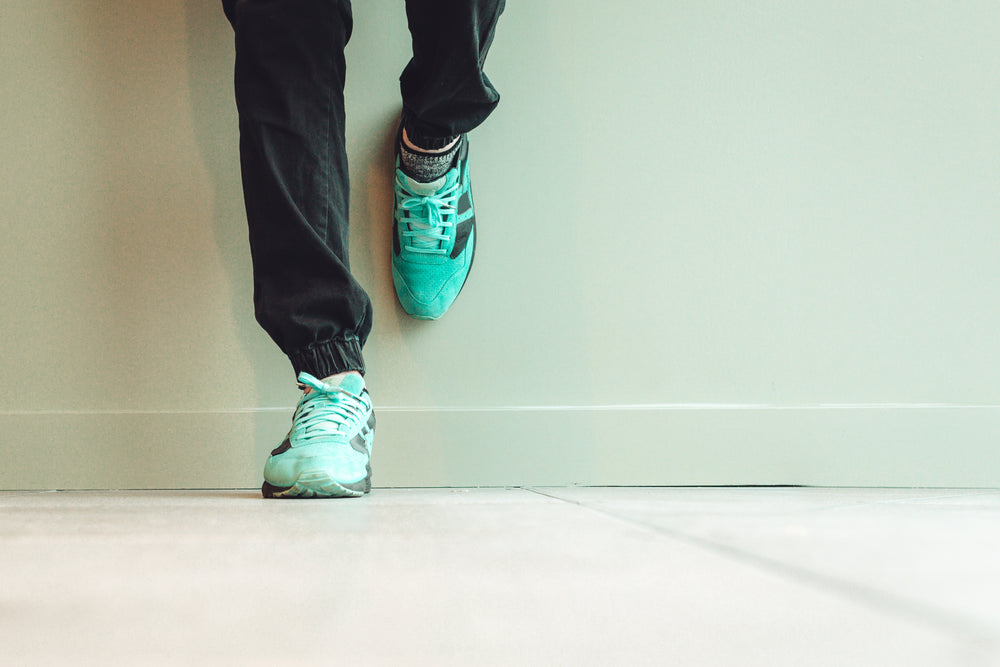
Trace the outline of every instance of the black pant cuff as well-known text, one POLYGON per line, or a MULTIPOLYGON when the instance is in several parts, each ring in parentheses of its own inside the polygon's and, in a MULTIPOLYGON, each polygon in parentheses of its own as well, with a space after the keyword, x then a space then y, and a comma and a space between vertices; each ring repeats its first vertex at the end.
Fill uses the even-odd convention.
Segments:
POLYGON ((294 369, 296 376, 301 372, 309 373, 318 379, 322 379, 328 376, 349 371, 357 371, 364 375, 365 370, 360 339, 352 334, 326 341, 312 344, 304 348, 294 351, 288 355, 294 369))

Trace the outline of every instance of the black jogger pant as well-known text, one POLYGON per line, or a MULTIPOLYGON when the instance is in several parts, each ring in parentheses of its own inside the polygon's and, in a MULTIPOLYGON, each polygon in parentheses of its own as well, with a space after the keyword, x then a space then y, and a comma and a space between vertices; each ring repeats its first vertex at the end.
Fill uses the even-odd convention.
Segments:
MULTIPOLYGON (((305 371, 319 378, 349 370, 364 372, 362 348, 372 327, 372 307, 367 294, 350 274, 348 254, 349 177, 345 147, 344 50, 353 28, 350 0, 222 0, 225 13, 236 31, 235 91, 240 125, 240 154, 254 278, 255 318, 291 361, 295 372, 305 371)), ((406 0, 406 10, 414 54, 400 77, 404 123, 410 136, 430 149, 436 140, 467 132, 481 123, 496 106, 500 97, 481 69, 505 0, 406 0)))

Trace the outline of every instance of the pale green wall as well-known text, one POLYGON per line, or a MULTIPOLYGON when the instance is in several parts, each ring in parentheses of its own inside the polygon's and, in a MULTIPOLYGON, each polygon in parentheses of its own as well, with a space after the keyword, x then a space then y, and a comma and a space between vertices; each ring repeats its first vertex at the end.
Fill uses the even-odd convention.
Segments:
MULTIPOLYGON (((480 235, 475 271, 453 311, 439 323, 412 322, 395 306, 389 274, 389 155, 408 43, 400 0, 356 0, 348 86, 354 269, 375 300, 376 325, 368 349, 370 386, 378 409, 375 484, 760 483, 1000 485, 1000 268, 1000 15, 994 2, 615 2, 511 1, 486 68, 504 98, 497 113, 471 137, 480 235)), ((282 436, 296 395, 288 363, 253 322, 248 251, 239 180, 230 29, 213 1, 4 0, 0 8, 0 248, 0 488, 255 486, 265 453, 282 436)))

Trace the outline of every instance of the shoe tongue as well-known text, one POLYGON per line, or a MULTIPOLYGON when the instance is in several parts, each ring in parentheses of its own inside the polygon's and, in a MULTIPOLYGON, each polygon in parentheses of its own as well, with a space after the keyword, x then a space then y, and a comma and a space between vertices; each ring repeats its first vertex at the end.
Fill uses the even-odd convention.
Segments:
POLYGON ((351 373, 346 375, 338 386, 343 390, 351 393, 360 396, 365 387, 365 383, 362 376, 352 373, 351 373))
POLYGON ((435 180, 426 183, 415 180, 408 176, 406 178, 408 189, 415 194, 426 196, 432 195, 442 189, 446 183, 447 174, 435 180))

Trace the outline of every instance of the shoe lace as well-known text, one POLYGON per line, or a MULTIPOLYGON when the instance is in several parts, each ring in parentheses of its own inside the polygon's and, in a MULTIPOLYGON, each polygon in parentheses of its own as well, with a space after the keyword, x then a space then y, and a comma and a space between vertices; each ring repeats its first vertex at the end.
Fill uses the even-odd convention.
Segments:
POLYGON ((460 193, 460 184, 457 178, 446 181, 446 185, 436 192, 426 195, 410 191, 406 186, 405 177, 397 170, 396 184, 397 206, 400 212, 400 233, 403 238, 411 241, 403 246, 410 252, 425 254, 447 254, 448 249, 441 247, 441 242, 449 240, 447 229, 454 226, 458 198, 460 193), (403 217, 402 212, 410 212, 409 217, 403 217))
POLYGON ((368 407, 363 398, 335 386, 329 385, 304 372, 298 378, 301 387, 307 387, 312 390, 301 399, 292 427, 292 435, 299 444, 307 444, 313 440, 339 435, 343 436, 360 427, 363 423, 368 407))

